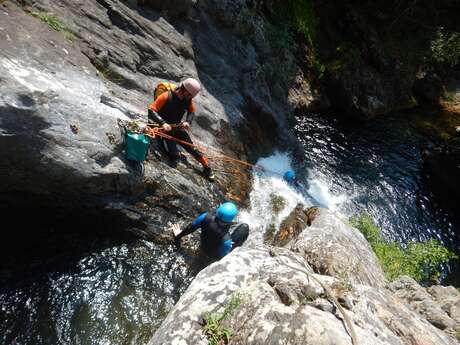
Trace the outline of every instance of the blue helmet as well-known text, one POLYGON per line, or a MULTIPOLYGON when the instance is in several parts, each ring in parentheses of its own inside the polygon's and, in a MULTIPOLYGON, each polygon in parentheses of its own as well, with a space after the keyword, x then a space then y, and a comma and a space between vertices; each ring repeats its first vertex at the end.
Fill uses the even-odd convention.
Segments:
POLYGON ((216 214, 218 219, 219 219, 224 222, 230 222, 234 219, 238 212, 237 207, 232 203, 230 202, 226 202, 224 203, 218 207, 216 214))
POLYGON ((289 170, 284 173, 283 178, 285 181, 289 183, 294 181, 296 177, 294 172, 290 170, 289 170))

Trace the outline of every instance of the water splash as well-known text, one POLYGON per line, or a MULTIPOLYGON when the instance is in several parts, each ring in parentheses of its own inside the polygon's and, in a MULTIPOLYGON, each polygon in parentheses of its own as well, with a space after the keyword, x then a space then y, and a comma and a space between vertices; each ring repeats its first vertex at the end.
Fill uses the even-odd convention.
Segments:
POLYGON ((295 187, 282 179, 284 172, 293 169, 292 159, 288 153, 275 152, 273 155, 259 159, 257 165, 263 167, 266 171, 255 170, 253 176, 253 188, 250 194, 250 207, 246 210, 242 211, 239 217, 239 221, 248 223, 251 229, 251 234, 246 245, 256 245, 262 243, 264 235, 269 228, 278 228, 283 220, 288 216, 298 203, 304 204, 305 207, 316 206, 320 206, 336 210, 345 200, 345 196, 335 196, 331 193, 328 184, 316 178, 307 179, 306 183, 309 187, 305 187, 300 180, 295 187))
POLYGON ((319 176, 313 171, 309 170, 307 181, 308 188, 307 191, 308 196, 310 197, 314 205, 329 209, 336 212, 341 213, 343 212, 342 207, 347 200, 347 196, 343 194, 336 195, 331 192, 331 184, 329 183, 323 178, 319 176))

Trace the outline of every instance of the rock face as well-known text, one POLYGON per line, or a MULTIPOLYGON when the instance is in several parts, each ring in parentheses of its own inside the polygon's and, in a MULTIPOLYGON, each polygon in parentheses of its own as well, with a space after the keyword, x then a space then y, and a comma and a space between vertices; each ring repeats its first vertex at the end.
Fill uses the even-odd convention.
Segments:
POLYGON ((409 75, 394 73, 394 67, 392 63, 386 60, 380 69, 369 66, 369 62, 364 59, 360 58, 345 68, 339 75, 333 74, 330 75, 328 85, 330 94, 336 94, 335 105, 342 109, 351 115, 361 118, 367 119, 394 111, 416 107, 417 103, 412 94, 412 81, 409 75))
POLYGON ((460 329, 460 293, 453 287, 433 286, 428 289, 423 288, 412 279, 408 277, 403 277, 390 284, 390 289, 395 292, 395 296, 403 300, 419 313, 425 317, 431 324, 451 335, 455 337, 457 329, 460 329))
POLYGON ((360 232, 346 225, 327 210, 318 208, 305 209, 299 204, 291 214, 280 226, 279 230, 275 235, 272 243, 279 246, 283 246, 301 255, 317 273, 333 276, 341 277, 352 282, 381 288, 385 283, 385 278, 382 270, 369 244, 360 232))
MULTIPOLYGON (((96 205, 102 210, 110 208, 137 222, 135 231, 143 235, 161 230, 166 219, 173 221, 187 214, 192 215, 225 199, 244 201, 248 186, 230 175, 221 175, 213 187, 199 173, 200 166, 193 162, 176 170, 153 155, 144 165, 132 164, 124 158, 124 136, 117 121, 135 119, 146 120, 146 108, 151 101, 155 84, 161 80, 179 81, 188 75, 199 79, 204 89, 197 101, 198 111, 191 131, 201 142, 230 155, 244 159, 248 156, 271 151, 278 134, 284 130, 286 109, 294 109, 297 105, 288 101, 288 91, 296 94, 295 102, 311 103, 313 99, 308 83, 284 85, 268 84, 269 75, 259 68, 259 60, 270 52, 270 47, 265 43, 263 21, 246 19, 247 23, 259 29, 250 41, 243 41, 231 30, 221 29, 222 23, 233 24, 239 10, 247 11, 247 4, 229 1, 214 3, 210 1, 180 1, 172 2, 104 0, 100 1, 26 1, 2 1, 0 15, 0 73, 0 200, 14 205, 27 203, 32 198, 51 207, 70 208, 84 204, 90 209, 96 205), (32 15, 49 15, 60 24, 60 33, 32 15), (175 9, 183 9, 186 13, 171 13, 175 9), (271 93, 272 87, 284 92, 271 93), (168 21, 156 9, 166 13, 168 21), (177 22, 173 21, 176 15, 182 18, 177 22), (233 12, 228 7, 237 6, 233 12)), ((237 166, 244 179, 249 172, 237 166)), ((211 160, 211 165, 219 169, 220 162, 211 160)))
POLYGON ((109 91, 97 76, 95 69, 84 55, 70 43, 65 41, 62 35, 50 29, 15 6, 8 6, 1 14, 2 35, 0 63, 1 83, 0 109, 1 119, 0 154, 3 167, 0 185, 0 191, 30 192, 38 194, 77 194, 92 193, 97 194, 115 190, 126 192, 141 181, 138 174, 133 173, 120 156, 122 139, 116 119, 130 119, 119 110, 103 104, 102 100, 109 95, 109 91))
MULTIPOLYGON (((379 345, 388 344, 458 344, 454 338, 435 327, 426 320, 427 314, 417 313, 403 297, 384 288, 356 282, 364 280, 362 272, 350 270, 347 279, 316 274, 307 256, 302 256, 285 248, 277 248, 261 245, 256 248, 239 248, 226 257, 200 272, 152 338, 149 345, 168 344, 209 344, 203 330, 209 312, 220 316, 227 308, 227 314, 220 326, 232 329, 234 333, 227 344, 352 344, 351 338, 344 321, 344 317, 333 302, 332 295, 343 306, 346 317, 351 322, 359 344, 379 345), (228 309, 230 301, 238 307, 228 309)), ((331 214, 321 209, 316 221, 300 235, 308 234, 310 240, 319 243, 324 236, 317 231, 310 232, 311 228, 324 224, 329 224, 330 231, 337 230, 340 221, 331 214)), ((337 261, 343 258, 343 251, 347 248, 349 256, 362 257, 368 246, 360 248, 349 241, 343 245, 343 250, 329 249, 329 259, 337 261)), ((373 276, 375 267, 368 266, 367 277, 373 276)), ((306 241, 298 240, 296 246, 307 245, 306 241)), ((455 303, 453 299, 446 307, 452 309, 455 303)), ((348 227, 349 232, 358 232, 348 227)), ((348 228, 342 223, 342 229, 348 228)), ((367 256, 373 255, 370 251, 367 256)))
POLYGON ((449 210, 456 220, 460 222, 459 216, 460 194, 460 189, 457 182, 460 171, 460 138, 457 137, 429 151, 426 151, 423 158, 423 168, 425 173, 428 178, 427 181, 435 194, 439 199, 444 207, 449 210))

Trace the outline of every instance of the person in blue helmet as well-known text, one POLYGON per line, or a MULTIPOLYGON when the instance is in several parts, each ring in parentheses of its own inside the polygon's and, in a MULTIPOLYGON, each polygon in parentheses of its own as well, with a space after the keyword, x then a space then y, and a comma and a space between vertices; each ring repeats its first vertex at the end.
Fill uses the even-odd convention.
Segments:
POLYGON ((233 221, 238 212, 237 208, 232 202, 225 202, 217 208, 216 212, 205 212, 199 216, 191 223, 181 231, 179 225, 173 225, 175 243, 179 246, 181 238, 188 235, 201 228, 201 247, 205 254, 213 258, 221 258, 228 254, 233 249, 243 244, 249 236, 249 226, 245 223, 234 223, 233 221))
POLYGON ((294 172, 290 170, 289 170, 284 173, 283 178, 287 183, 291 184, 295 184, 296 180, 296 176, 294 172))

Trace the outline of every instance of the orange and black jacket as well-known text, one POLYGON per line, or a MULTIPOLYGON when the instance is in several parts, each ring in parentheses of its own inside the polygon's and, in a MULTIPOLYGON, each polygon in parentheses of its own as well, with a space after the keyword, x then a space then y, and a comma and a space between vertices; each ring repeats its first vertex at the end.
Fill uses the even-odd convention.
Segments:
POLYGON ((169 91, 161 94, 154 102, 150 104, 148 111, 148 116, 151 121, 156 122, 162 125, 166 123, 171 124, 179 124, 182 120, 185 114, 187 114, 186 119, 187 122, 191 123, 193 119, 195 111, 195 106, 192 100, 185 100, 187 99, 180 100, 174 92, 169 91))

